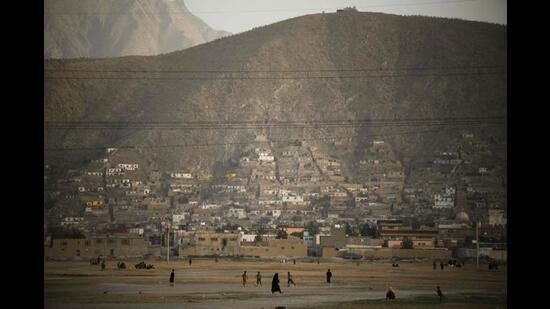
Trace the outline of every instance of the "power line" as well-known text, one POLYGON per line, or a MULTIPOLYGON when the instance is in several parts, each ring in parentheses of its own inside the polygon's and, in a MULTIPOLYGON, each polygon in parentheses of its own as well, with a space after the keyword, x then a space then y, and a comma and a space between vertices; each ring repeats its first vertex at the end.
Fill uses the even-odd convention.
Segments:
MULTIPOLYGON (((164 15, 166 14, 175 15, 211 14, 224 14, 247 13, 288 12, 320 11, 327 10, 335 10, 342 9, 342 7, 328 7, 326 8, 315 8, 293 9, 277 9, 255 10, 239 10, 217 11, 197 11, 193 12, 189 11, 183 12, 179 11, 145 12, 147 11, 129 13, 125 12, 82 12, 60 13, 47 12, 51 15, 122 15, 139 14, 164 15)), ((355 7, 359 10, 372 8, 395 7, 403 7, 416 6, 440 4, 453 4, 480 1, 478 0, 451 0, 449 1, 428 1, 420 2, 398 3, 390 4, 368 5, 359 7, 355 7)))
MULTIPOLYGON (((381 134, 371 134, 355 135, 339 136, 316 138, 310 138, 306 139, 302 138, 282 139, 277 140, 273 138, 269 141, 277 143, 286 142, 304 141, 325 140, 336 140, 343 141, 341 140, 357 137, 363 138, 396 136, 416 134, 439 133, 445 132, 444 130, 439 129, 435 130, 413 131, 398 132, 381 134)), ((267 142, 250 141, 248 142, 216 143, 194 144, 157 145, 153 146, 117 146, 118 149, 136 149, 159 148, 187 148, 221 146, 241 145, 264 144, 267 142)), ((44 148, 44 151, 81 151, 104 150, 109 147, 115 147, 113 146, 98 146, 94 147, 84 147, 62 148, 44 148)), ((467 129, 485 129, 486 127, 478 125, 464 128, 447 128, 447 130, 454 130, 458 129, 462 130, 467 129)))
POLYGON ((105 129, 126 130, 130 129, 169 130, 216 130, 259 129, 270 129, 274 128, 291 129, 324 128, 365 127, 374 128, 397 127, 432 126, 460 126, 476 124, 482 124, 489 125, 500 124, 506 120, 506 118, 491 117, 477 119, 453 121, 446 120, 424 121, 410 121, 404 122, 400 121, 388 122, 364 121, 322 122, 315 122, 311 123, 305 122, 257 123, 220 123, 186 124, 171 122, 164 123, 130 122, 59 122, 45 123, 45 129, 105 129))
POLYGON ((45 68, 44 71, 49 72, 68 72, 103 73, 307 73, 330 72, 375 72, 379 71, 384 72, 398 71, 449 70, 487 69, 504 69, 506 66, 498 65, 473 65, 463 66, 456 65, 454 66, 444 66, 422 67, 407 67, 381 68, 339 68, 313 69, 309 69, 265 70, 243 70, 237 69, 215 70, 164 69, 160 70, 109 70, 87 69, 54 68, 45 68))
POLYGON ((154 77, 142 76, 110 76, 106 77, 94 76, 88 76, 84 77, 80 76, 45 76, 44 79, 51 80, 257 80, 305 80, 328 79, 358 79, 381 78, 419 77, 426 77, 430 76, 437 77, 466 76, 500 75, 506 75, 507 71, 497 71, 495 72, 465 72, 443 73, 426 73, 404 74, 357 75, 311 76, 282 76, 274 77, 258 76, 254 77, 246 76, 197 77, 166 77, 158 76, 154 77))
MULTIPOLYGON (((419 118, 389 118, 367 119, 333 119, 317 120, 313 119, 291 120, 277 120, 268 122, 259 120, 252 121, 244 120, 236 120, 222 121, 218 120, 214 121, 187 121, 184 123, 193 124, 263 124, 282 124, 305 123, 355 123, 359 122, 378 123, 390 123, 413 122, 424 122, 443 121, 447 122, 466 121, 500 120, 507 119, 506 115, 494 115, 496 116, 474 117, 441 117, 419 118)), ((183 121, 111 121, 89 120, 84 123, 110 123, 131 124, 135 123, 140 124, 181 124, 183 121)), ((66 123, 77 124, 82 123, 77 121, 45 121, 45 123, 66 123)))

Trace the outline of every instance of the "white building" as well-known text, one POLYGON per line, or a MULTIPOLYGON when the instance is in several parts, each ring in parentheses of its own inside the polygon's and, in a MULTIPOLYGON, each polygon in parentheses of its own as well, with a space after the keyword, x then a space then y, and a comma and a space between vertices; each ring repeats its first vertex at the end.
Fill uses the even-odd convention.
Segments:
POLYGON ((174 172, 170 174, 170 177, 176 179, 192 179, 193 177, 193 175, 191 173, 187 172, 174 172))
POLYGON ((172 224, 176 225, 180 225, 184 223, 185 223, 186 214, 175 214, 173 215, 172 216, 172 224))
POLYGON ((132 164, 124 163, 120 163, 116 165, 118 166, 117 167, 124 170, 133 171, 138 169, 140 165, 131 163, 132 164))
POLYGON ((241 219, 243 219, 247 217, 247 215, 245 209, 237 208, 230 208, 226 213, 226 217, 241 219))

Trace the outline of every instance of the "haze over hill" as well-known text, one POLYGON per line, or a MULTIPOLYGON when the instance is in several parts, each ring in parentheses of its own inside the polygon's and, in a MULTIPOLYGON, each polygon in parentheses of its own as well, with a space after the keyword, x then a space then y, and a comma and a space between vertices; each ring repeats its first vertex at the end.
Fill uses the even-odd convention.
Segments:
MULTIPOLYGON (((158 56, 87 60, 45 60, 45 121, 94 123, 101 122, 155 122, 183 124, 198 123, 257 122, 386 119, 431 119, 506 116, 507 101, 506 86, 507 38, 505 26, 476 22, 430 17, 406 17, 375 13, 347 12, 309 15, 288 20, 184 50, 158 56)), ((462 131, 420 126, 351 127, 341 126, 299 129, 284 128, 215 130, 211 129, 179 130, 131 128, 127 129, 45 129, 46 148, 74 148, 70 151, 45 151, 46 161, 78 164, 81 160, 102 154, 100 147, 139 146, 135 152, 144 160, 154 160, 161 168, 174 169, 193 165, 205 169, 211 168, 215 162, 235 158, 245 144, 253 141, 256 134, 263 133, 276 140, 308 139, 313 144, 341 153, 349 166, 364 149, 367 135, 384 134, 400 156, 416 158, 437 146, 442 146, 462 131), (337 148, 328 137, 335 137, 346 146, 337 148), (205 147, 185 147, 180 145, 231 144, 205 147)), ((483 134, 506 134, 505 123, 483 134)))
POLYGON ((230 34, 226 31, 215 31, 200 19, 189 12, 183 0, 44 0, 44 58, 93 58, 116 57, 128 55, 157 55, 183 49, 210 41, 230 34))

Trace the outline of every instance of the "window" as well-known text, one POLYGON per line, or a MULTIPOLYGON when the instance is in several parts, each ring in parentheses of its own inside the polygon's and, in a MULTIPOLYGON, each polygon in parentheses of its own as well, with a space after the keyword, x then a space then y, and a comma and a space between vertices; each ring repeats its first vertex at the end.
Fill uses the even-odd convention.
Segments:
POLYGON ((96 239, 95 242, 97 244, 102 244, 102 239, 96 239))
POLYGON ((218 241, 218 238, 211 238, 211 241, 218 241))
POLYGON ((62 246, 66 247, 67 245, 67 241, 63 241, 61 242, 61 246, 62 246))
POLYGON ((113 244, 114 242, 114 240, 112 239, 108 239, 107 242, 109 244, 113 244))
POLYGON ((122 245, 129 245, 129 240, 127 239, 122 239, 121 242, 122 245))
POLYGON ((76 256, 79 257, 80 255, 80 251, 78 248, 76 251, 76 256))
POLYGON ((291 246, 291 249, 295 249, 294 246, 291 246))
POLYGON ((85 246, 90 246, 90 241, 88 240, 85 241, 85 246))
POLYGON ((199 237, 198 240, 201 241, 205 241, 205 238, 201 237, 199 237))
POLYGON ((286 248, 283 246, 282 245, 281 250, 284 250, 286 248))

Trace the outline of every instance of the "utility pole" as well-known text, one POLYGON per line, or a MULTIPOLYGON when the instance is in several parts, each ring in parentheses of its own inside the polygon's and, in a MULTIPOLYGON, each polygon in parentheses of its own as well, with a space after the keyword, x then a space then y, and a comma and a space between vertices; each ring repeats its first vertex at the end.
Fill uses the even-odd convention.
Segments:
POLYGON ((167 241, 167 263, 169 263, 170 247, 170 231, 168 226, 167 229, 167 239, 166 237, 167 241))
POLYGON ((479 227, 480 221, 476 221, 476 267, 479 268, 479 227))

